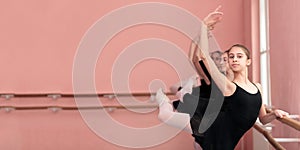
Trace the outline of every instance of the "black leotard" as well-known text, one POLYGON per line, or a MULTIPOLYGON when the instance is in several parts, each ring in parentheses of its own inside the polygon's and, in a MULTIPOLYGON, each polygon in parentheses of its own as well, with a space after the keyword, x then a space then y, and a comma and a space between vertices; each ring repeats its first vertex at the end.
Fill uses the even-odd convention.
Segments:
POLYGON ((243 136, 245 132, 249 130, 254 124, 258 116, 261 106, 262 102, 261 95, 259 91, 255 94, 251 94, 240 87, 236 84, 236 89, 233 95, 225 97, 226 109, 220 112, 217 118, 211 127, 205 132, 203 137, 195 136, 196 141, 199 143, 204 150, 233 150, 242 136, 243 136))
POLYGON ((190 114, 191 118, 190 122, 194 137, 196 142, 200 144, 203 150, 233 150, 236 145, 245 132, 251 128, 255 122, 258 116, 262 101, 261 99, 261 95, 259 91, 255 94, 252 94, 246 91, 237 85, 236 86, 236 90, 233 95, 225 97, 223 95, 219 88, 215 88, 211 91, 211 87, 217 87, 208 72, 203 62, 201 60, 200 64, 203 70, 212 83, 208 85, 201 79, 201 86, 193 89, 192 95, 186 94, 183 98, 183 103, 180 102, 177 109, 179 112, 188 113, 190 114), (212 100, 220 100, 224 99, 222 107, 220 111, 217 115, 217 117, 209 128, 203 133, 199 133, 198 130, 204 113, 210 98, 212 100))
MULTIPOLYGON (((208 103, 208 98, 210 97, 211 93, 211 85, 207 85, 205 81, 202 79, 199 81, 201 82, 201 86, 195 87, 193 88, 192 93, 193 94, 188 94, 184 95, 183 99, 183 103, 178 100, 179 101, 174 101, 173 104, 174 107, 178 112, 187 113, 189 114, 191 118, 196 114, 202 116, 205 110, 208 103), (198 110, 200 112, 194 112, 198 110)), ((211 82, 211 77, 209 73, 202 60, 198 62, 199 63, 205 74, 211 82)), ((178 90, 182 89, 181 88, 180 86, 178 90)))

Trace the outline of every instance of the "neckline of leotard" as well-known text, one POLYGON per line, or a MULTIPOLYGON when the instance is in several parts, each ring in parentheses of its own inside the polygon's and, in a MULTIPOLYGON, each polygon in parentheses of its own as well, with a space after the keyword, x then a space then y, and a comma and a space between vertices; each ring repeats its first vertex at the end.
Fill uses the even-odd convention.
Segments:
POLYGON ((251 83, 257 88, 257 92, 253 93, 251 93, 241 87, 236 83, 232 81, 237 87, 238 88, 242 89, 242 90, 251 95, 257 95, 259 92, 259 90, 257 86, 252 82, 251 83))

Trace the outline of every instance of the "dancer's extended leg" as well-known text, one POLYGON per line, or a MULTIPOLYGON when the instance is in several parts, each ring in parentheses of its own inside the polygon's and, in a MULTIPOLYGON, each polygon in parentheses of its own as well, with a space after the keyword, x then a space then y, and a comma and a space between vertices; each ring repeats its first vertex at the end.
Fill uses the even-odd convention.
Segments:
POLYGON ((182 81, 175 84, 170 87, 170 92, 174 94, 175 94, 179 91, 178 90, 182 88, 182 86, 186 85, 189 80, 192 79, 193 81, 193 87, 198 86, 198 75, 194 75, 192 76, 187 79, 182 81))
POLYGON ((181 129, 183 129, 188 132, 192 134, 192 130, 190 124, 190 118, 189 114, 174 112, 173 109, 172 105, 168 102, 170 101, 168 97, 162 92, 162 89, 159 89, 156 94, 156 98, 157 102, 159 105, 159 112, 158 116, 159 120, 160 120, 171 126, 181 129))
POLYGON ((194 83, 194 79, 192 78, 190 78, 186 84, 182 87, 182 89, 177 92, 176 95, 180 100, 182 103, 183 101, 183 96, 186 94, 191 94, 192 92, 193 85, 194 83))

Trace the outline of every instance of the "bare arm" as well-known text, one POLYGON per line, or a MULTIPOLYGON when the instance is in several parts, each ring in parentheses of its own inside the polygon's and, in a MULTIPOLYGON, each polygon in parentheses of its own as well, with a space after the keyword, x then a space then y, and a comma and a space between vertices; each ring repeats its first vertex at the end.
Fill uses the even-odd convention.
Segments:
MULTIPOLYGON (((197 44, 196 45, 195 41, 192 41, 192 45, 194 45, 193 48, 194 48, 192 56, 192 61, 197 72, 199 76, 203 79, 204 79, 205 82, 208 86, 210 83, 210 81, 207 76, 204 72, 203 68, 200 66, 199 62, 200 60, 197 54, 197 52, 199 52, 197 44)), ((204 61, 206 60, 203 57, 201 58, 203 62, 204 61)), ((199 56, 201 57, 201 56, 203 55, 199 56)))
POLYGON ((230 95, 233 93, 236 87, 231 81, 227 79, 225 75, 224 75, 220 72, 215 64, 211 58, 209 54, 208 45, 207 26, 204 24, 202 24, 201 29, 200 39, 201 39, 198 44, 198 47, 201 48, 201 51, 206 59, 207 65, 208 63, 209 72, 212 78, 223 93, 225 96, 230 95))
POLYGON ((266 124, 274 120, 275 118, 276 120, 276 116, 274 112, 270 113, 267 114, 265 108, 264 104, 262 104, 260 110, 259 115, 259 119, 262 124, 266 124))
POLYGON ((189 52, 189 58, 192 62, 193 60, 193 59, 195 53, 198 57, 198 54, 194 52, 197 51, 198 46, 197 48, 197 42, 195 42, 199 40, 198 39, 194 39, 192 40, 191 41, 189 52))
MULTIPOLYGON (((259 119, 262 124, 266 124, 269 123, 277 118, 277 117, 282 118, 284 116, 288 116, 289 114, 287 112, 277 109, 270 113, 267 113, 266 110, 265 106, 263 103, 260 109, 259 115, 259 119)), ((256 85, 258 88, 261 94, 262 95, 263 95, 261 85, 258 83, 256 83, 256 85)))
POLYGON ((205 17, 202 25, 201 26, 201 31, 199 37, 200 41, 197 41, 197 51, 201 51, 198 53, 203 55, 205 59, 204 63, 208 69, 209 73, 214 81, 225 96, 230 95, 233 93, 236 87, 231 81, 226 78, 226 76, 221 73, 211 58, 209 54, 208 47, 208 27, 211 31, 214 27, 222 18, 223 13, 219 11, 220 7, 220 5, 216 10, 211 13, 209 13, 207 17, 205 17))

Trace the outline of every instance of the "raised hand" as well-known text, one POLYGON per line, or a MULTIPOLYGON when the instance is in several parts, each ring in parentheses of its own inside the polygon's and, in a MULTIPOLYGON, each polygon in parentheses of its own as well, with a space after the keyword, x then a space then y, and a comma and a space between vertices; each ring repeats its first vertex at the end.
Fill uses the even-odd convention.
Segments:
POLYGON ((216 24, 221 21, 223 14, 223 13, 219 11, 221 7, 222 6, 218 6, 214 11, 210 13, 205 17, 203 21, 205 22, 203 23, 207 25, 205 26, 207 26, 209 30, 213 30, 215 25, 216 24))

